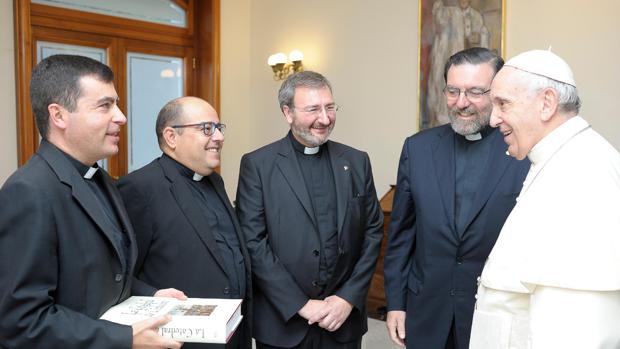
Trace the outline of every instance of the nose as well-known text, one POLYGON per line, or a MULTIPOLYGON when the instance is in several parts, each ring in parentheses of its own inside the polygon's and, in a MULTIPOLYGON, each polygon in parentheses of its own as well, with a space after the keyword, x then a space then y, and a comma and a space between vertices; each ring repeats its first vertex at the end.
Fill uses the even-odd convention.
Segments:
POLYGON ((223 134, 219 128, 216 128, 215 132, 211 137, 211 139, 215 141, 219 141, 223 142, 225 138, 224 134, 223 134))
POLYGON ((502 123, 502 119, 501 118, 497 116, 495 107, 494 106, 491 112, 490 122, 490 126, 496 128, 502 123))
POLYGON ((331 119, 330 119, 327 111, 326 108, 320 108, 322 109, 318 112, 317 119, 318 121, 323 124, 326 125, 331 123, 331 119))
POLYGON ((126 116, 123 113, 118 106, 117 104, 116 106, 115 104, 113 113, 114 113, 112 121, 117 124, 122 125, 126 124, 127 120, 126 116))
POLYGON ((456 101, 456 106, 460 109, 462 109, 468 107, 471 103, 467 97, 466 96, 464 91, 462 91, 459 95, 456 101))

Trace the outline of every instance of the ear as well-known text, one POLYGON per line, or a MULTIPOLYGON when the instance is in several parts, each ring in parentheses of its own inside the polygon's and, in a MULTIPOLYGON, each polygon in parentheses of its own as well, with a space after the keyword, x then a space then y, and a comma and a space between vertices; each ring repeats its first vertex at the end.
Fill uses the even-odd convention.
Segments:
POLYGON ((293 121, 294 115, 292 108, 289 108, 289 106, 284 105, 282 109, 284 115, 288 124, 291 125, 293 121))
POLYGON ((165 127, 162 134, 166 144, 170 149, 175 150, 177 146, 178 136, 178 134, 174 128, 170 127, 165 127))
POLYGON ((550 88, 546 88, 542 93, 542 101, 541 120, 544 122, 548 122, 556 113, 558 109, 558 95, 555 90, 550 88))
POLYGON ((49 121, 50 128, 55 128, 63 130, 67 129, 67 115, 65 115, 66 109, 60 105, 55 103, 51 103, 53 104, 48 105, 49 121))

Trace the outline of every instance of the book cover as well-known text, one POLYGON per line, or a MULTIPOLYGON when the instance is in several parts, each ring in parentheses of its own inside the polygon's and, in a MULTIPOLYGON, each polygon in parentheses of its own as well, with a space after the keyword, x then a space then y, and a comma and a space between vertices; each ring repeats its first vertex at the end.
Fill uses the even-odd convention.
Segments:
POLYGON ((159 328, 160 335, 182 342, 217 343, 223 344, 228 341, 242 320, 241 309, 242 299, 226 299, 192 298, 182 301, 173 298, 159 297, 142 297, 134 296, 111 308, 101 316, 101 319, 121 324, 130 325, 142 320, 155 316, 169 314, 173 317, 170 322, 159 328))

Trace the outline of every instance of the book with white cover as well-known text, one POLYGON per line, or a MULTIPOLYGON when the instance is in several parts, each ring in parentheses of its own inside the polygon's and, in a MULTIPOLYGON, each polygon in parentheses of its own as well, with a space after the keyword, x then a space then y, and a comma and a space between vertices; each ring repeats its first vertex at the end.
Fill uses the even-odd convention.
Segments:
POLYGON ((182 342, 217 343, 226 343, 230 338, 242 320, 241 309, 242 299, 224 299, 192 298, 182 301, 174 298, 160 297, 146 297, 132 296, 123 302, 111 308, 101 316, 101 319, 125 325, 131 325, 139 321, 155 316, 169 314, 173 317, 170 322, 159 328, 160 335, 182 342))

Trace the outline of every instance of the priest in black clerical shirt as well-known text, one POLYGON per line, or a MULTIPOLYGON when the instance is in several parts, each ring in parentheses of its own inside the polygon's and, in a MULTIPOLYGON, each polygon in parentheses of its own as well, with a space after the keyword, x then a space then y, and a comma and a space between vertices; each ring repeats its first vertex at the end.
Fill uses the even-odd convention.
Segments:
POLYGON ((335 125, 338 107, 334 102, 331 86, 326 78, 316 72, 304 71, 292 75, 282 84, 278 96, 281 110, 290 127, 289 135, 242 157, 237 196, 237 210, 252 262, 255 301, 253 331, 258 349, 290 348, 359 349, 363 334, 367 331, 366 298, 377 259, 382 238, 383 220, 376 195, 369 158, 366 153, 327 139, 335 125))
POLYGON ((225 125, 220 123, 216 111, 204 100, 194 97, 181 97, 166 104, 159 113, 156 124, 157 139, 164 154, 146 166, 120 179, 118 185, 134 228, 138 244, 138 258, 135 275, 141 280, 156 287, 167 285, 184 291, 187 297, 244 299, 242 311, 244 315, 243 322, 226 345, 186 343, 182 348, 251 348, 251 291, 250 262, 235 213, 226 194, 222 177, 214 170, 220 165, 220 156, 224 138, 225 125))
POLYGON ((401 155, 384 262, 385 285, 388 313, 386 322, 390 336, 393 341, 410 349, 468 349, 475 298, 476 281, 520 190, 529 166, 529 162, 518 162, 506 155, 502 134, 488 125, 494 105, 489 95, 491 82, 495 74, 503 65, 503 59, 486 48, 477 47, 458 52, 451 56, 445 67, 445 86, 444 91, 451 124, 424 130, 406 139, 401 155))

